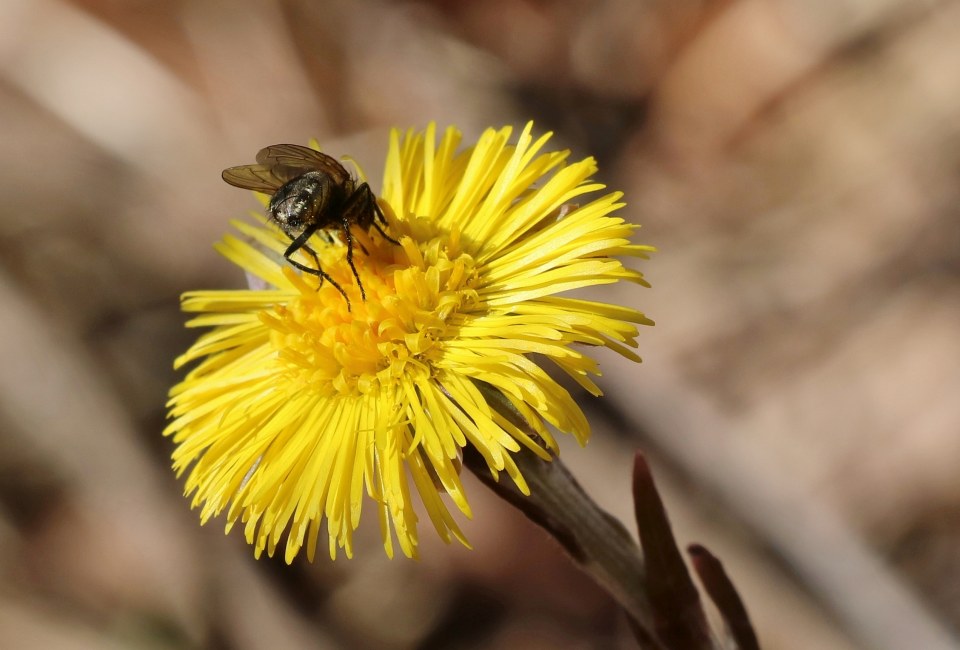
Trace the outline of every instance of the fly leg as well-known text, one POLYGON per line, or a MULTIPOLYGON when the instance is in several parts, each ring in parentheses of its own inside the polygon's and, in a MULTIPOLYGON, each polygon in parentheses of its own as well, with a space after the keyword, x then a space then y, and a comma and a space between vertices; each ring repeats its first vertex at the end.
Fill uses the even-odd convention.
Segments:
POLYGON ((347 244, 347 254, 346 259, 355 277, 361 292, 361 297, 365 302, 365 292, 359 275, 353 261, 353 237, 350 231, 350 222, 345 213, 341 221, 343 234, 347 244))
MULTIPOLYGON (((322 286, 323 281, 327 281, 339 291, 343 296, 347 303, 349 312, 351 309, 350 302, 344 289, 324 271, 322 269, 316 252, 306 243, 315 230, 309 228, 296 237, 287 248, 283 255, 286 260, 293 266, 305 272, 319 277, 320 281, 317 290, 322 286), (316 268, 311 268, 293 259, 292 254, 301 249, 307 252, 314 260, 316 264, 316 268)), ((350 259, 349 254, 350 249, 348 245, 348 260, 350 259)), ((356 276, 356 271, 354 268, 354 273, 356 276)), ((352 261, 351 268, 353 268, 352 261)))

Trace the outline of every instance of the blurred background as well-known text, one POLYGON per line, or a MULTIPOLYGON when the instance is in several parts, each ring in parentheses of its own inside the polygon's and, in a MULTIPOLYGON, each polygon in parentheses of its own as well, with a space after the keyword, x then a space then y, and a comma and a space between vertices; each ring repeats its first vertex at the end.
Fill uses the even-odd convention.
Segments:
POLYGON ((951 648, 960 620, 960 4, 947 0, 663 0, 434 2, 205 0, 0 0, 0 443, 0 647, 31 648, 634 648, 616 606, 565 558, 557 545, 471 477, 467 484, 476 519, 462 524, 476 550, 444 545, 422 524, 422 561, 385 560, 373 518, 363 528, 353 561, 254 560, 239 531, 224 537, 220 520, 202 529, 169 468, 170 441, 163 438, 166 390, 178 379, 170 364, 196 335, 183 329, 177 296, 186 289, 240 287, 243 275, 210 248, 232 219, 257 206, 251 196, 220 181, 223 167, 251 162, 260 146, 317 138, 329 153, 356 157, 377 189, 389 127, 456 124, 470 140, 484 128, 535 120, 538 130, 555 130, 554 145, 599 158, 601 181, 626 192, 628 218, 644 225, 638 239, 661 249, 643 268, 654 288, 597 291, 597 297, 635 305, 658 322, 641 333, 641 367, 604 354, 603 399, 582 398, 595 432, 586 451, 567 446, 564 459, 599 503, 630 524, 629 474, 635 449, 648 452, 681 545, 700 541, 720 557, 740 589, 765 648, 951 648))

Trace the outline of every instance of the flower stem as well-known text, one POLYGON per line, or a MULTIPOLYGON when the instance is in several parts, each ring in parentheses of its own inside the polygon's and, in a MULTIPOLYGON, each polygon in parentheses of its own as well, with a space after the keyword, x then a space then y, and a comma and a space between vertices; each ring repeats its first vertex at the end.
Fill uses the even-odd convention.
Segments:
MULTIPOLYGON (((463 464, 497 494, 513 505, 557 540, 576 563, 599 583, 626 611, 640 631, 653 629, 650 603, 647 596, 644 563, 641 550, 623 524, 599 507, 587 494, 558 457, 548 463, 527 448, 512 456, 530 489, 530 495, 523 494, 512 481, 499 481, 493 477, 481 455, 467 447, 463 464)), ((477 383, 489 403, 518 426, 525 428, 536 439, 536 435, 501 393, 489 386, 477 383)), ((647 642, 640 637, 641 647, 658 648, 658 644, 650 637, 647 642)))
MULTIPOLYGON (((513 505, 557 540, 581 569, 586 572, 622 606, 628 615, 632 631, 641 648, 652 650, 718 650, 726 646, 713 631, 705 615, 700 598, 674 537, 666 511, 645 456, 640 451, 635 454, 632 491, 640 540, 639 546, 624 526, 595 503, 556 456, 548 460, 526 448, 511 456, 531 491, 527 495, 512 481, 498 481, 479 452, 468 446, 464 451, 464 464, 498 495, 513 505)), ((719 609, 734 647, 740 650, 757 649, 759 645, 743 603, 719 561, 700 545, 692 545, 688 551, 709 595, 719 609)), ((488 404, 536 441, 540 439, 506 397, 491 385, 476 382, 488 404)))
MULTIPOLYGON (((575 562, 590 575, 621 605, 640 627, 646 630, 652 629, 649 603, 644 588, 644 566, 640 549, 622 524, 594 503, 558 458, 548 463, 525 448, 513 457, 530 488, 530 495, 526 496, 510 481, 498 481, 492 477, 482 457, 476 453, 465 454, 464 464, 495 492, 520 510, 529 518, 549 532, 560 543, 575 562)), ((651 639, 649 647, 657 647, 651 639)))

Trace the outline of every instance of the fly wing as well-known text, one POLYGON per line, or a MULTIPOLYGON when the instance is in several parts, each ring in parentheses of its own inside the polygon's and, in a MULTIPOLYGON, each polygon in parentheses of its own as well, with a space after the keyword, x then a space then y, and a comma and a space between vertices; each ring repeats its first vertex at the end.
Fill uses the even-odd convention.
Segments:
POLYGON ((286 181, 290 180, 309 171, 320 171, 325 173, 333 180, 335 184, 342 185, 350 179, 350 175, 340 162, 328 155, 307 147, 291 144, 279 144, 266 147, 258 152, 256 159, 259 164, 270 169, 274 175, 286 181))
POLYGON ((247 189, 268 194, 272 194, 284 183, 283 179, 277 177, 270 166, 260 164, 252 165, 237 166, 226 169, 222 172, 222 179, 229 184, 243 189, 247 189))

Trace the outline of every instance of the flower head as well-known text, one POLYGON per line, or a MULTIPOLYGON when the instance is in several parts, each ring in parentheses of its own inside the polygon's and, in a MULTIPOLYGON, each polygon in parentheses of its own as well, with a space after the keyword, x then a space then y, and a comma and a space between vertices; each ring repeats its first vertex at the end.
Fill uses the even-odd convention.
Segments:
MULTIPOLYGON (((324 522, 332 558, 341 547, 349 557, 366 495, 377 508, 385 550, 392 557, 395 542, 408 558, 417 555, 416 493, 440 538, 467 543, 447 505, 451 503, 469 518, 471 510, 459 476, 461 449, 470 446, 482 455, 494 476, 503 471, 524 491, 527 487, 511 456, 524 445, 548 461, 557 446, 547 425, 586 442, 590 426, 570 394, 540 365, 549 361, 594 395, 601 393, 589 376, 599 374, 596 362, 576 346, 605 346, 635 361, 637 324, 653 324, 635 309, 557 295, 569 290, 623 280, 645 284, 640 272, 624 267, 617 257, 644 257, 651 248, 628 241, 636 227, 611 214, 623 205, 617 191, 580 202, 605 186, 588 181, 597 169, 592 158, 568 164, 566 151, 543 151, 550 134, 533 140, 529 124, 512 145, 510 128, 485 131, 476 144, 458 152, 461 134, 450 127, 438 140, 432 125, 423 132, 391 133, 380 204, 397 244, 354 226, 354 264, 367 296, 364 301, 335 233, 317 233, 311 243, 322 267, 348 294, 349 304, 332 284, 296 271, 280 257, 290 242, 272 223, 233 223, 245 237, 225 236, 217 250, 258 280, 264 289, 189 292, 183 296, 183 310, 198 314, 187 325, 210 328, 175 364, 198 363, 171 392, 169 434, 177 445, 172 458, 178 475, 188 471, 185 489, 205 522, 225 511, 228 531, 239 519, 256 554, 273 553, 286 533, 286 561, 291 561, 304 545, 311 560, 324 522)), ((295 259, 306 265, 317 263, 300 250, 295 259)))

